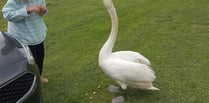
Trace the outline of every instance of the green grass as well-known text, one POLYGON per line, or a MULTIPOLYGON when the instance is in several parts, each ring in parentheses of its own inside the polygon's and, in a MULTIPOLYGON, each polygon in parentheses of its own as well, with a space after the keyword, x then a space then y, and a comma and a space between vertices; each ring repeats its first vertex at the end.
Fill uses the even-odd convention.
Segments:
MULTIPOLYGON (((137 51, 149 58, 156 73, 157 77, 154 83, 155 86, 160 88, 160 91, 147 91, 128 88, 128 101, 125 103, 208 103, 209 99, 209 74, 209 60, 208 62, 209 54, 209 30, 209 0, 122 0, 114 0, 115 5, 118 13, 120 25, 119 26, 119 34, 113 51, 122 50, 132 50, 137 51)), ((46 48, 46 53, 44 69, 44 74, 51 82, 42 85, 42 92, 44 103, 110 103, 111 99, 120 93, 116 94, 108 92, 107 88, 109 84, 117 84, 107 77, 98 66, 98 52, 107 38, 110 31, 111 24, 108 13, 102 3, 102 0, 88 0, 84 1, 76 0, 61 0, 57 1, 51 0, 47 0, 49 12, 44 18, 48 28, 47 37, 45 42, 46 48), (101 85, 101 89, 97 87, 101 85), (93 92, 97 92, 94 96, 93 92)), ((6 31, 6 22, 0 15, 0 29, 6 31)), ((5 2, 2 0, 0 2, 1 8, 5 2)))

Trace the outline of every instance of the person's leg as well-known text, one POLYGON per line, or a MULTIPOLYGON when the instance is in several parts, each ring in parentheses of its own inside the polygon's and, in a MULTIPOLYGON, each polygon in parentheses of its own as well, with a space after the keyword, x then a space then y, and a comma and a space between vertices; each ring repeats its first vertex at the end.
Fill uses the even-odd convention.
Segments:
POLYGON ((43 68, 44 54, 44 43, 40 43, 42 44, 34 45, 30 45, 29 47, 34 57, 36 63, 39 69, 39 71, 41 76, 40 79, 41 77, 41 82, 45 83, 48 82, 48 79, 47 79, 42 76, 43 68))
POLYGON ((40 43, 42 44, 38 44, 36 47, 36 56, 37 54, 36 58, 37 58, 36 62, 38 66, 40 73, 41 77, 42 76, 43 68, 44 54, 44 43, 40 43))
POLYGON ((45 53, 44 44, 42 41, 42 43, 38 45, 36 49, 37 49, 37 58, 38 58, 37 62, 40 72, 41 77, 40 78, 42 83, 47 83, 48 81, 48 79, 43 77, 43 65, 45 53))

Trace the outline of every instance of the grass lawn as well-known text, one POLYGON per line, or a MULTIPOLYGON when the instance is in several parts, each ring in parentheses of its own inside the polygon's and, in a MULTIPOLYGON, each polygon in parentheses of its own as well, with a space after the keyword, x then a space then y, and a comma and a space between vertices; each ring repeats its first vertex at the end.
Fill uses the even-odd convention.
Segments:
MULTIPOLYGON (((124 50, 132 50, 140 52, 152 62, 152 66, 157 76, 157 78, 154 83, 155 86, 161 89, 160 91, 153 91, 139 90, 128 88, 128 100, 126 103, 209 103, 209 52, 209 0, 113 0, 119 16, 119 34, 113 51, 124 50)), ((48 28, 46 42, 45 40, 46 52, 44 70, 44 74, 49 80, 49 84, 42 84, 42 92, 44 103, 110 103, 112 98, 122 93, 110 93, 106 88, 111 84, 117 84, 104 74, 98 65, 98 54, 100 49, 106 40, 110 31, 111 22, 108 14, 103 4, 102 0, 88 0, 84 1, 80 0, 47 0, 49 13, 44 18, 48 28)), ((6 31, 6 22, 0 15, 0 26, 1 30, 6 31)), ((7 0, 0 0, 0 8, 7 0)))

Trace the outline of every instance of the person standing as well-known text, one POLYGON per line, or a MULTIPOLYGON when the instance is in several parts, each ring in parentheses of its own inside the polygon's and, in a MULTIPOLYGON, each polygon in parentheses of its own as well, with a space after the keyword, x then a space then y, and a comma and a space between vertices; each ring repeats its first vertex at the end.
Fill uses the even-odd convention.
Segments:
POLYGON ((47 83, 48 81, 48 79, 43 77, 42 71, 43 72, 44 52, 44 42, 46 35, 46 31, 47 29, 42 17, 43 16, 47 13, 47 10, 45 0, 7 0, 7 1, 2 10, 3 16, 8 22, 7 34, 13 37, 23 44, 26 45, 28 45, 32 53, 36 63, 38 66, 40 74, 40 79, 42 83, 47 83))

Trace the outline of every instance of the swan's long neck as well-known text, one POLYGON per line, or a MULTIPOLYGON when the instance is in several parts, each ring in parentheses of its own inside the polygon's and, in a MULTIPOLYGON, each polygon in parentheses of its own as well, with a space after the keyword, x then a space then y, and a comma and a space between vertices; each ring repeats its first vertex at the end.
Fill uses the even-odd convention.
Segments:
POLYGON ((110 34, 107 40, 100 51, 99 56, 101 57, 99 58, 104 58, 108 56, 112 53, 112 51, 115 41, 117 37, 118 27, 118 19, 116 11, 114 6, 111 0, 103 0, 106 7, 111 18, 112 25, 110 34))

